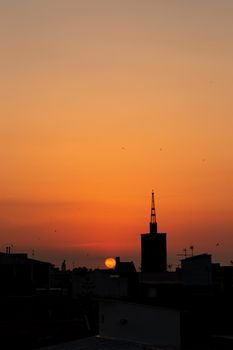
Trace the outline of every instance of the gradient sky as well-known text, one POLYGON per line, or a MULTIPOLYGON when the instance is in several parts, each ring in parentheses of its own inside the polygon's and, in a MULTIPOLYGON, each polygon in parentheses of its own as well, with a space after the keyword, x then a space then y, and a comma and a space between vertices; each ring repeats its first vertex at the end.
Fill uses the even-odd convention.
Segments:
POLYGON ((83 265, 102 267, 106 257, 119 255, 125 260, 134 260, 137 267, 140 263, 140 233, 148 231, 150 211, 151 189, 155 191, 156 206, 159 231, 168 233, 168 262, 176 266, 178 262, 177 254, 194 244, 194 253, 210 252, 214 260, 228 265, 233 258, 233 73, 233 0, 227 0, 45 0, 0 0, 0 77, 0 153, 1 157, 0 186, 0 247, 3 252, 6 245, 12 245, 15 252, 24 251, 38 259, 47 260, 59 265, 65 258, 69 267, 83 265))

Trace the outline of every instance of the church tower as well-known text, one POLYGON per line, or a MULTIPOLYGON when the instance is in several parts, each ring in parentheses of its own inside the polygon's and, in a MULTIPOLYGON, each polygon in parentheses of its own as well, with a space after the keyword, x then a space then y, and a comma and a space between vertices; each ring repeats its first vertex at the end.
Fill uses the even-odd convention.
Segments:
POLYGON ((151 211, 150 228, 149 233, 145 233, 141 234, 141 272, 166 272, 167 268, 167 256, 166 237, 166 233, 158 233, 157 226, 155 206, 154 196, 154 192, 152 191, 151 211))

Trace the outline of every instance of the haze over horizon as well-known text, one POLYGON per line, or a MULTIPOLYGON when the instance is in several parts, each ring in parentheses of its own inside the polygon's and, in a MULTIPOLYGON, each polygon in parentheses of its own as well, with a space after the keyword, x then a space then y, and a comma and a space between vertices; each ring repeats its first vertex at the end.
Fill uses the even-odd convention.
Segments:
POLYGON ((233 119, 233 20, 233 2, 229 0, 152 1, 76 0, 0 1, 1 82, 0 127, 0 148, 2 164, 0 175, 0 251, 4 251, 6 246, 13 245, 14 251, 26 251, 37 259, 49 260, 60 266, 65 258, 69 267, 78 266, 103 267, 105 258, 119 256, 124 260, 134 260, 137 268, 140 263, 140 234, 149 230, 151 190, 155 191, 158 231, 168 233, 168 263, 175 265, 179 262, 176 255, 193 244, 195 253, 209 252, 214 261, 229 265, 233 257, 233 143, 232 139, 233 119))

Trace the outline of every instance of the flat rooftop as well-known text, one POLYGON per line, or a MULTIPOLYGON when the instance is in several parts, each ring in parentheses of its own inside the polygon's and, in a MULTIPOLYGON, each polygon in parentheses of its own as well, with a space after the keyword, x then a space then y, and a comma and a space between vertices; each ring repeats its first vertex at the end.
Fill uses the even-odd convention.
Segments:
POLYGON ((148 345, 125 341, 116 339, 104 338, 98 336, 90 337, 74 341, 47 347, 41 348, 41 350, 174 350, 170 346, 169 348, 158 346, 152 345, 148 345))

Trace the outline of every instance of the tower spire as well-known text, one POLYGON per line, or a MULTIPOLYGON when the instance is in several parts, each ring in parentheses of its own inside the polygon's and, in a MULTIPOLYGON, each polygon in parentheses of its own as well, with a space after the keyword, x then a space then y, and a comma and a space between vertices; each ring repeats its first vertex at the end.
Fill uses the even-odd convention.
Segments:
POLYGON ((157 227, 156 216, 155 207, 154 196, 154 192, 152 189, 152 193, 151 208, 151 212, 150 229, 150 233, 157 233, 157 227))

